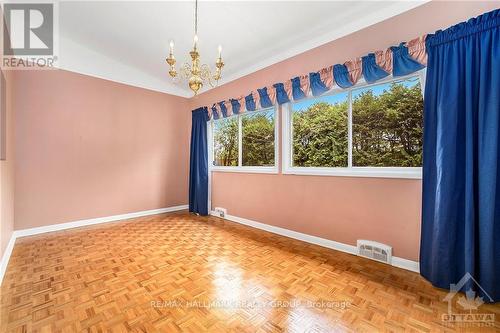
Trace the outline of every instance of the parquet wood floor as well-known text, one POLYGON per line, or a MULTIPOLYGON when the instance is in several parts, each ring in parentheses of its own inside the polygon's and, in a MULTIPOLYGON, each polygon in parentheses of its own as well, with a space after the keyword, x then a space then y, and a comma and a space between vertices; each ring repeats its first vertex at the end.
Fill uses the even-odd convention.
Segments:
MULTIPOLYGON (((441 315, 447 312, 447 303, 443 302, 446 291, 434 288, 417 274, 351 255, 312 245, 212 217, 198 217, 182 212, 145 217, 17 239, 1 290, 0 311, 0 332, 389 332, 404 332, 500 331, 500 305, 482 305, 480 311, 496 315, 492 328, 445 326, 441 315)), ((452 311, 461 312, 455 303, 452 311)))

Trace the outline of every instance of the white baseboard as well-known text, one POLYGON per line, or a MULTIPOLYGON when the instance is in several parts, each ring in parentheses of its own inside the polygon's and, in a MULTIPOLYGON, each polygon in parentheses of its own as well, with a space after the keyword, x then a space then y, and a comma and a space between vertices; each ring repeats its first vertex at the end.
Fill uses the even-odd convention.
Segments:
POLYGON ((149 210, 117 215, 89 219, 79 220, 71 222, 64 223, 26 229, 18 230, 14 231, 14 234, 16 234, 16 238, 21 237, 35 235, 43 233, 63 230, 73 228, 116 221, 164 213, 188 209, 188 205, 180 205, 171 207, 149 210))
MULTIPOLYGON (((342 243, 302 233, 287 229, 266 224, 243 218, 231 215, 225 215, 225 219, 234 222, 280 235, 299 240, 309 243, 355 255, 357 254, 357 247, 355 246, 342 243)), ((417 262, 402 258, 393 256, 392 259, 391 265, 400 268, 419 273, 419 263, 417 262)), ((211 215, 218 217, 217 213, 215 211, 211 211, 211 215)))
POLYGON ((16 232, 14 231, 6 247, 0 262, 0 286, 2 282, 4 275, 6 271, 9 260, 13 250, 16 238, 14 233, 16 232))
POLYGON ((14 231, 2 257, 0 264, 0 285, 2 283, 7 267, 16 239, 22 237, 57 231, 91 225, 117 221, 146 216, 188 209, 188 205, 178 205, 180 206, 175 206, 157 209, 136 212, 96 218, 80 220, 71 222, 56 224, 40 227, 18 230, 14 231))

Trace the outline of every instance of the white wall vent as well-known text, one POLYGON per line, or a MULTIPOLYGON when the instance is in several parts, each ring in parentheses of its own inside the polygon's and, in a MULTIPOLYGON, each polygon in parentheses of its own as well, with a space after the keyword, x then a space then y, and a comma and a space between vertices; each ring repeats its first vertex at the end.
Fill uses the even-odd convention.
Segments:
POLYGON ((357 240, 357 247, 358 255, 364 257, 389 264, 391 264, 392 258, 392 247, 388 245, 373 241, 367 240, 357 240))
POLYGON ((224 208, 219 207, 215 207, 214 212, 215 210, 216 215, 221 218, 225 218, 225 217, 227 214, 227 210, 224 208))

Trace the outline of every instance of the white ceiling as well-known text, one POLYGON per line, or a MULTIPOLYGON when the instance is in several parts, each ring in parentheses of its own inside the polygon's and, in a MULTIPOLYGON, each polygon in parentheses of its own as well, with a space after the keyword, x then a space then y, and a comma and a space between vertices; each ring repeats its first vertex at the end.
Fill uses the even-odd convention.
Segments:
MULTIPOLYGON (((193 38, 193 21, 194 1, 60 1, 59 6, 59 29, 60 43, 59 60, 61 68, 132 85, 191 98, 192 94, 185 83, 173 84, 168 75, 168 66, 165 62, 170 40, 175 40, 175 55, 179 64, 187 61, 193 38)), ((427 1, 207 1, 200 1, 199 6, 199 46, 203 64, 207 63, 213 67, 219 43, 223 46, 224 67, 222 84, 246 75, 252 72, 401 13, 422 4, 427 1)))

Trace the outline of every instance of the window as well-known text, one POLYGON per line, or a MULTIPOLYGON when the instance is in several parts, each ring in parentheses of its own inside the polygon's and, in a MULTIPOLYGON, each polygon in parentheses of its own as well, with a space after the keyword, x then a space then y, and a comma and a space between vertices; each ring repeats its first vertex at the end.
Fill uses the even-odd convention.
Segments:
POLYGON ((214 161, 213 165, 218 166, 238 166, 238 117, 231 117, 229 118, 223 118, 213 122, 213 140, 214 144, 213 148, 214 154, 214 161))
POLYGON ((387 80, 372 85, 360 84, 349 89, 332 91, 331 94, 291 103, 284 113, 283 126, 284 160, 283 173, 303 174, 390 177, 415 178, 421 177, 422 154, 423 102, 421 85, 423 72, 417 75, 387 80))
POLYGON ((361 88, 352 91, 352 114, 353 166, 408 167, 422 167, 423 101, 419 78, 414 77, 400 81, 395 81, 383 84, 361 88))
POLYGON ((292 122, 293 144, 292 148, 293 154, 293 165, 301 167, 348 167, 348 95, 346 92, 304 101, 296 103, 293 107, 292 122))
POLYGON ((213 157, 212 170, 227 171, 260 172, 264 172, 277 173, 277 147, 276 140, 277 136, 276 127, 276 110, 272 108, 259 111, 246 112, 240 115, 211 121, 212 127, 212 145, 213 157))
POLYGON ((275 128, 274 109, 268 111, 247 113, 241 117, 242 143, 242 166, 275 166, 275 128))

